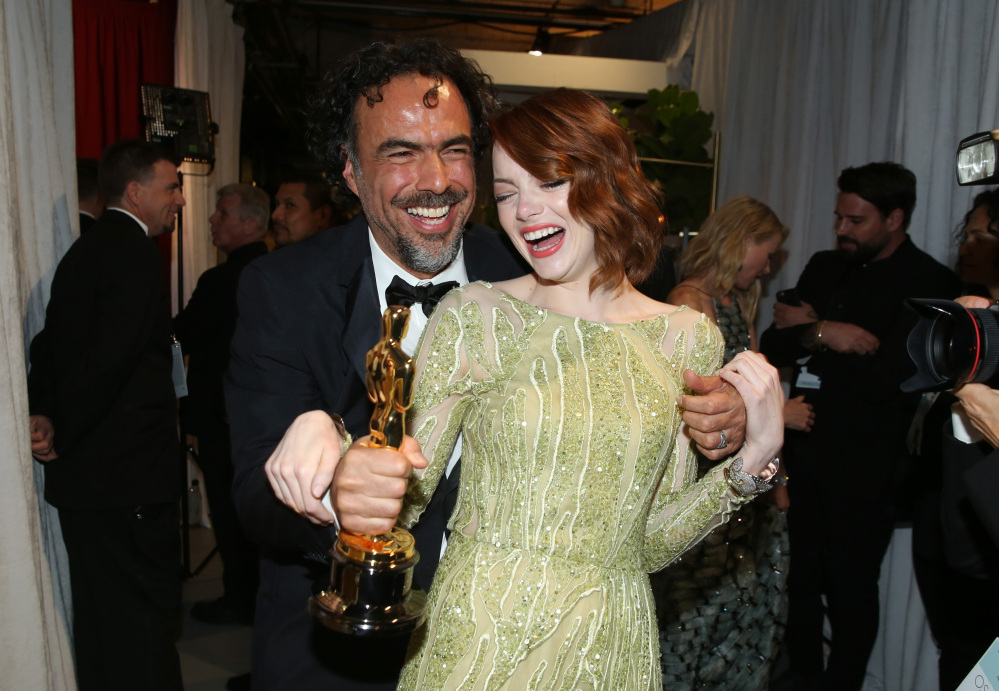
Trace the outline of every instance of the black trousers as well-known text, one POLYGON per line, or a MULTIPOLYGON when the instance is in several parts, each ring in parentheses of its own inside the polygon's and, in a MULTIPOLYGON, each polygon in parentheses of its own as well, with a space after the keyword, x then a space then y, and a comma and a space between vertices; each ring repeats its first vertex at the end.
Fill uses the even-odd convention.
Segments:
POLYGON ((997 582, 973 578, 949 568, 945 562, 930 560, 914 555, 914 569, 932 633, 940 650, 939 671, 939 691, 955 691, 999 634, 999 604, 995 596, 997 582))
POLYGON ((68 554, 73 605, 73 629, 78 687, 80 691, 175 691, 183 689, 178 652, 174 644, 180 631, 181 607, 180 540, 176 502, 131 508, 89 511, 59 510, 62 531, 68 554))
POLYGON ((328 630, 306 611, 309 595, 329 584, 330 566, 273 560, 265 554, 260 560, 261 580, 253 632, 252 687, 256 691, 394 691, 409 642, 408 635, 379 638, 350 636, 328 630))
POLYGON ((871 487, 859 488, 831 481, 830 466, 813 445, 812 453, 793 454, 798 467, 790 465, 789 493, 792 506, 788 514, 790 561, 788 580, 789 607, 786 639, 791 669, 803 677, 818 677, 811 689, 860 690, 879 626, 879 600, 878 583, 881 565, 894 529, 894 506, 891 500, 890 483, 885 483, 882 492, 868 493, 871 487), (826 599, 832 636, 830 656, 823 672, 823 594, 826 599))
POLYGON ((253 611, 259 580, 258 556, 256 546, 248 540, 240 524, 231 494, 234 476, 228 425, 200 429, 198 436, 198 463, 204 476, 206 493, 215 537, 223 567, 223 587, 224 597, 235 610, 253 611))

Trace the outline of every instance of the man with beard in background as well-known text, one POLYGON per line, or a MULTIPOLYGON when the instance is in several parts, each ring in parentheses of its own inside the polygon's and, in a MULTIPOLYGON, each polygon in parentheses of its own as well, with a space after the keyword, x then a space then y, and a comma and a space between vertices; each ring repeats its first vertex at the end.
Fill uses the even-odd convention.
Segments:
POLYGON ((282 183, 274 197, 275 207, 271 215, 272 227, 275 245, 280 248, 301 241, 330 227, 333 213, 333 204, 329 185, 322 178, 314 176, 298 176, 289 178, 282 183))
POLYGON ((803 395, 814 407, 816 421, 809 435, 788 432, 785 447, 792 511, 788 516, 791 562, 789 577, 789 616, 786 638, 791 670, 782 688, 860 690, 878 630, 878 582, 880 567, 893 530, 900 475, 906 458, 906 434, 920 395, 900 393, 899 385, 914 373, 905 344, 916 317, 902 305, 907 297, 952 299, 960 292, 956 275, 915 246, 906 233, 916 201, 916 175, 899 164, 886 162, 845 169, 840 176, 834 218, 838 250, 818 252, 810 260, 796 285, 800 305, 776 304, 774 324, 761 336, 760 349, 776 367, 797 364, 791 396, 803 395), (832 630, 831 654, 823 671, 823 593, 832 630), (841 466, 848 458, 855 472, 833 474, 832 469, 841 466))

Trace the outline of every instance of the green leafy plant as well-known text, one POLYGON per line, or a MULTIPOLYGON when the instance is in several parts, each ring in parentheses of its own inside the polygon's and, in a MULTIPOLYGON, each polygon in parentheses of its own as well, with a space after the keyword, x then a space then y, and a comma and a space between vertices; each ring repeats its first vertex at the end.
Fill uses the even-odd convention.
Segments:
MULTIPOLYGON (((617 103, 610 105, 618 120, 632 135, 639 157, 644 158, 676 160, 697 163, 711 163, 705 146, 712 137, 713 114, 701 110, 696 91, 682 91, 678 85, 669 85, 663 90, 649 89, 647 101, 630 110, 617 103)), ((677 233, 684 228, 696 230, 709 215, 712 175, 711 168, 643 161, 641 163, 645 176, 663 191, 665 212, 672 233, 677 233)))

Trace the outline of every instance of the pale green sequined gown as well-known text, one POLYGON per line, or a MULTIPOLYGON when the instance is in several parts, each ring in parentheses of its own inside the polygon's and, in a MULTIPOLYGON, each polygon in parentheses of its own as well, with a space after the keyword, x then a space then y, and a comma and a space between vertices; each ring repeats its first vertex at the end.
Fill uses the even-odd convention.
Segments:
POLYGON ((662 568, 740 504, 728 488, 720 466, 695 484, 696 463, 680 430, 680 411, 675 403, 684 368, 711 374, 721 359, 722 343, 716 327, 699 313, 683 308, 655 319, 627 324, 602 324, 548 312, 513 298, 481 282, 449 293, 433 315, 417 356, 419 379, 412 427, 431 464, 411 486, 400 522, 411 526, 436 486, 459 431, 463 434, 461 483, 449 544, 431 588, 427 624, 414 635, 400 689, 660 689, 659 645, 647 572, 662 568))

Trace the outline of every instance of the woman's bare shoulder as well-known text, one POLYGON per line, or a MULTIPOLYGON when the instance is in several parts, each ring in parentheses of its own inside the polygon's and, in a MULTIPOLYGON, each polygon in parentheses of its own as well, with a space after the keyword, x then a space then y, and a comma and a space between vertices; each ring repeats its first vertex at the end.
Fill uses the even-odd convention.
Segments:
POLYGON ((491 284, 493 288, 519 300, 527 302, 536 286, 536 282, 535 278, 531 273, 517 278, 496 282, 491 284))
POLYGON ((698 312, 705 313, 710 309, 711 303, 710 297, 701 291, 689 285, 681 284, 675 288, 668 294, 667 299, 670 302, 679 305, 685 305, 698 312))

